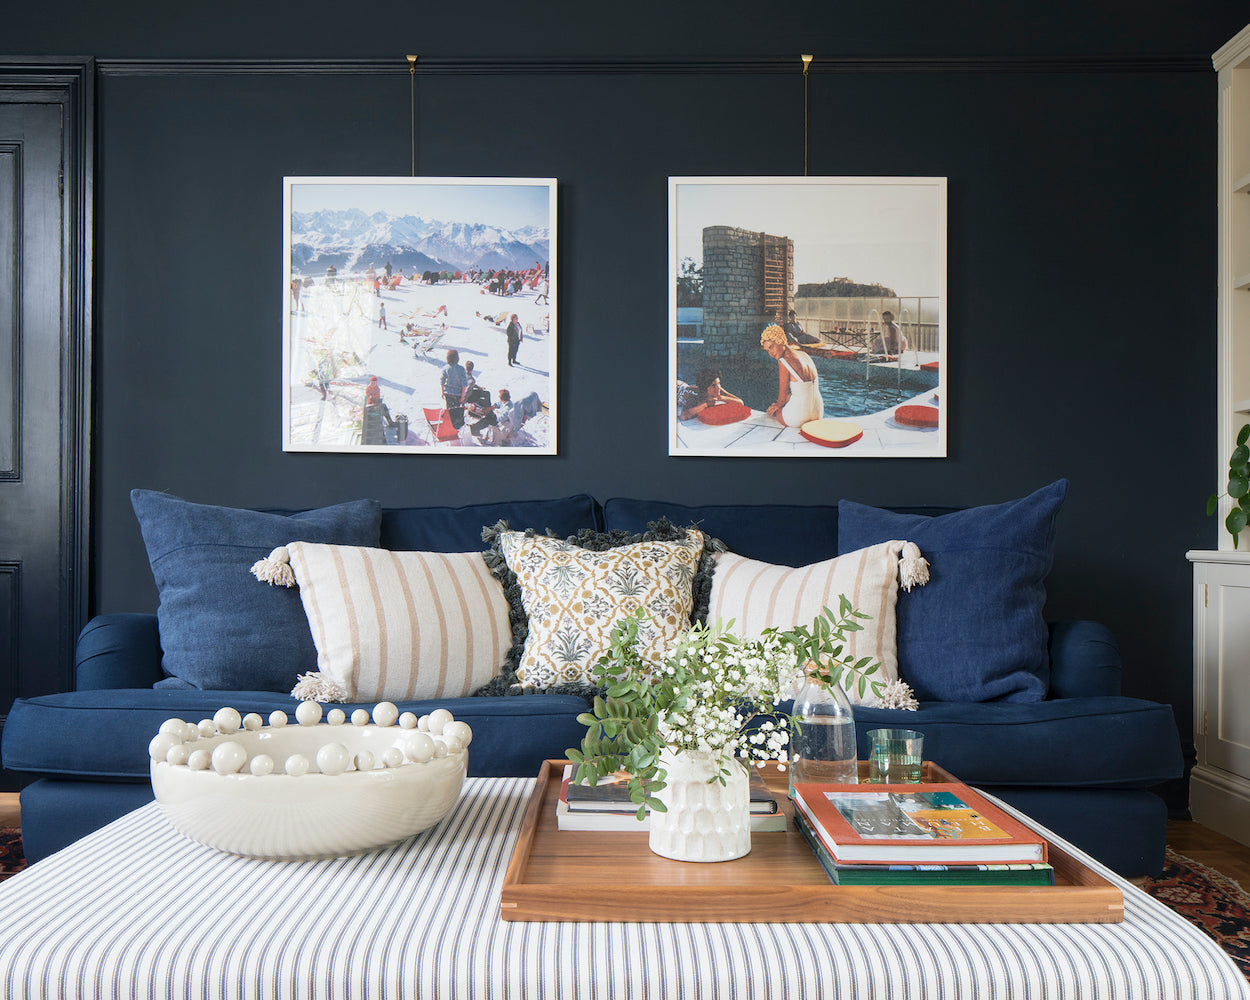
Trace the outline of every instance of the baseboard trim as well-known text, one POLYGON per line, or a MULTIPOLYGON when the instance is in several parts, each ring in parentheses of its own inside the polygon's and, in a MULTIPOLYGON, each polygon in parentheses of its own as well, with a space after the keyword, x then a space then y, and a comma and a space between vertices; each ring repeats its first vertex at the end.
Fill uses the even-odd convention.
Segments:
POLYGON ((1241 843, 1250 845, 1250 781, 1235 775, 1203 765, 1197 765, 1190 774, 1190 811, 1194 821, 1241 843))

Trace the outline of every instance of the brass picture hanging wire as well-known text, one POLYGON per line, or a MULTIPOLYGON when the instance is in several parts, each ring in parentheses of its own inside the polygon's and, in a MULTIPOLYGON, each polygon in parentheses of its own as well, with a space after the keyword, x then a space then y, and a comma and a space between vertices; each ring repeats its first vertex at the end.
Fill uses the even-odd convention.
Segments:
POLYGON ((415 69, 418 55, 406 55, 410 70, 410 109, 412 164, 412 176, 416 177, 416 137, 415 114, 415 69))
POLYGON ((804 176, 808 177, 808 72, 813 55, 801 55, 803 66, 804 101, 803 109, 804 161, 804 176))

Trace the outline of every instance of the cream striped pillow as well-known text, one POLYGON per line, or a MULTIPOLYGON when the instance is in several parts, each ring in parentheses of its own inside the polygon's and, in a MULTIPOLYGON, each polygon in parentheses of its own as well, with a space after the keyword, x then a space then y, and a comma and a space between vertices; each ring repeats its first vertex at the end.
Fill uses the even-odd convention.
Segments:
MULTIPOLYGON (((720 554, 713 577, 708 618, 709 623, 734 621, 733 634, 755 638, 767 627, 787 628, 798 625, 810 625, 826 606, 837 613, 840 595, 846 595, 854 608, 872 617, 861 621, 862 631, 850 633, 845 652, 854 658, 874 657, 882 666, 872 677, 886 683, 898 680, 896 612, 899 560, 904 541, 889 541, 800 568, 769 564, 730 553, 720 554)), ((855 704, 874 705, 879 701, 869 688, 863 699, 847 686, 847 695, 855 704)))
POLYGON ((318 654, 319 686, 304 691, 323 700, 392 701, 466 696, 497 674, 512 643, 508 606, 499 582, 491 575, 480 552, 454 553, 413 552, 293 541, 286 547, 318 654), (326 680, 341 688, 342 698, 329 697, 336 693, 326 680))

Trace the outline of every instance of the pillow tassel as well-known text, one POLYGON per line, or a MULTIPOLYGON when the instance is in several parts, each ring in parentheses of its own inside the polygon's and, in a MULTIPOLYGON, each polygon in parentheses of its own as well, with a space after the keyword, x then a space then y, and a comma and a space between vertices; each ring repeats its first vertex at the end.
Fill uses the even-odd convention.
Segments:
POLYGON ((913 542, 905 542, 902 549, 900 565, 900 583, 905 591, 910 592, 914 586, 922 586, 929 582, 930 574, 929 562, 921 555, 919 548, 913 542))
POLYGON ((287 588, 295 587, 296 582, 294 572, 289 563, 289 554, 286 546, 279 546, 273 550, 267 558, 258 561, 253 564, 250 571, 259 581, 268 583, 272 586, 279 586, 287 588))
POLYGON ((291 692, 291 696, 301 701, 334 702, 346 702, 350 700, 350 694, 335 680, 318 671, 298 675, 297 683, 291 692))

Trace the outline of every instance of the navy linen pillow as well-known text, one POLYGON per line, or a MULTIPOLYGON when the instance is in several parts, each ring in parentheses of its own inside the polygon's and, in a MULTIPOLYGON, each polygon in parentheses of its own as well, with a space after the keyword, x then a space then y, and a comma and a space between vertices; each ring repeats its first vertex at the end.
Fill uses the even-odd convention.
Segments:
POLYGON ((1068 490, 1065 478, 1016 501, 958 511, 936 517, 892 512, 847 501, 839 503, 839 552, 848 552, 894 538, 916 543, 931 565, 928 585, 898 596, 898 672, 922 701, 971 702, 999 700, 1015 702, 1041 701, 1047 696, 1049 677, 1044 581, 1052 566, 1057 514, 1068 490))
POLYGON ((194 687, 209 690, 261 690, 289 692, 300 673, 316 668, 317 655, 298 590, 260 585, 248 570, 275 547, 297 540, 364 546, 378 546, 381 509, 378 501, 364 500, 288 515, 198 504, 153 491, 135 490, 130 494, 159 594, 158 622, 164 672, 194 687))

